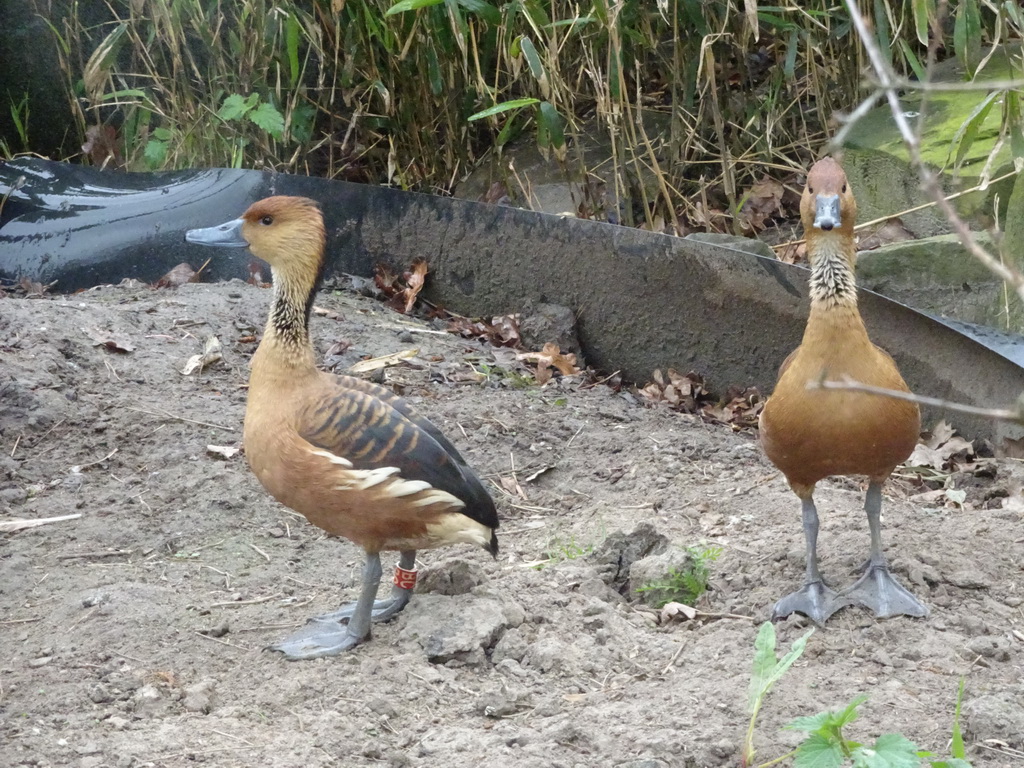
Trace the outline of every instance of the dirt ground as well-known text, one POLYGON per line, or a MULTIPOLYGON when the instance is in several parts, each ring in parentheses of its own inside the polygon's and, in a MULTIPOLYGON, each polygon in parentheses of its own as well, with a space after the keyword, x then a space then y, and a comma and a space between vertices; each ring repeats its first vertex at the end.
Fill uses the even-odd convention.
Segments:
MULTIPOLYGON (((353 345, 337 361, 341 371, 362 357, 419 349, 412 362, 389 369, 384 379, 437 423, 490 485, 502 517, 498 560, 468 546, 421 553, 421 591, 398 619, 376 627, 372 641, 339 658, 289 663, 264 647, 309 618, 355 598, 363 553, 348 542, 332 539, 266 496, 239 454, 225 460, 207 446, 240 446, 248 360, 264 321, 269 291, 234 282, 156 291, 143 285, 103 287, 72 296, 0 298, 0 520, 80 516, 0 536, 0 765, 48 767, 307 766, 586 767, 737 766, 748 721, 747 694, 755 635, 775 599, 799 584, 803 568, 799 504, 750 435, 642 403, 633 395, 556 379, 542 388, 505 373, 509 356, 394 313, 373 300, 342 292, 320 295, 313 331, 320 354, 341 339, 353 345), (658 624, 658 614, 607 585, 638 550, 647 551, 659 534, 674 547, 713 546, 722 550, 696 619, 658 624), (223 361, 190 376, 180 372, 211 334, 223 344, 223 361)), ((780 728, 795 717, 841 707, 860 693, 870 697, 848 735, 864 742, 899 731, 923 747, 947 754, 958 680, 965 676, 964 723, 974 766, 1024 767, 1024 464, 1000 459, 979 474, 956 474, 947 481, 967 493, 963 505, 938 502, 908 478, 889 482, 884 503, 885 537, 895 573, 934 609, 930 618, 878 621, 861 609, 845 609, 811 636, 806 652, 769 695, 755 732, 760 762, 780 756, 797 744, 798 734, 780 728)), ((822 569, 837 584, 850 584, 869 547, 860 482, 843 478, 819 485, 822 569)), ((783 650, 808 629, 806 619, 794 616, 776 625, 783 650)))

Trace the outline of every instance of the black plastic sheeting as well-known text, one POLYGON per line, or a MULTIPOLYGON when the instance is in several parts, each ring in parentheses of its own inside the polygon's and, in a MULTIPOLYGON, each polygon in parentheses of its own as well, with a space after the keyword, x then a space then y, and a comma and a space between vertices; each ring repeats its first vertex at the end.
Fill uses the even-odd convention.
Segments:
MULTIPOLYGON (((369 276, 376 262, 404 268, 419 255, 431 265, 426 295, 465 315, 501 314, 543 301, 569 305, 577 314, 580 340, 589 363, 643 382, 657 366, 700 371, 719 392, 731 384, 753 384, 770 392, 779 362, 799 343, 807 313, 806 269, 719 246, 611 225, 378 187, 260 171, 216 169, 144 174, 111 172, 24 157, 0 164, 0 197, 7 196, 0 217, 0 282, 29 278, 65 293, 130 277, 151 283, 183 260, 196 268, 215 254, 203 275, 206 280, 246 279, 252 255, 241 249, 210 250, 183 242, 186 229, 210 226, 237 217, 254 201, 274 193, 315 197, 323 207, 328 235, 328 271, 369 276)), ((1007 406, 1024 390, 1024 339, 992 329, 933 317, 862 289, 860 305, 873 339, 894 354, 912 388, 921 393, 977 405, 1007 406)), ((970 434, 1002 440, 1024 438, 1024 428, 954 414, 947 417, 970 434)), ((933 408, 925 419, 944 415, 933 408)))

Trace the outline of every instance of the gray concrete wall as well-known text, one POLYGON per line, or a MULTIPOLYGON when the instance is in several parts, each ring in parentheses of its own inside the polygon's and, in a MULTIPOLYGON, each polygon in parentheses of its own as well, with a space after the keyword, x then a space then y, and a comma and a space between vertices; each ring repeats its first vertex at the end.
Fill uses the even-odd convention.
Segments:
MULTIPOLYGON (((216 224, 239 215, 247 204, 269 194, 305 194, 322 202, 329 238, 329 269, 368 276, 377 262, 405 269, 415 257, 427 258, 430 268, 426 296, 462 314, 487 316, 519 311, 527 301, 563 303, 577 313, 580 339, 589 363, 606 372, 621 370, 628 379, 644 384, 656 367, 698 371, 718 393, 733 385, 756 385, 767 394, 773 387, 778 365, 800 340, 808 310, 805 269, 748 253, 639 230, 509 208, 319 179, 244 171, 214 171, 125 175, 45 163, 25 188, 11 195, 20 216, 0 225, 0 275, 7 263, 44 272, 63 261, 73 263, 83 279, 103 275, 108 282, 118 269, 153 281, 182 260, 202 265, 211 252, 182 242, 185 229, 216 224), (87 206, 71 211, 67 201, 86 195, 75 183, 88 188, 87 206)), ((1018 363, 939 321, 876 294, 861 291, 861 310, 874 340, 893 354, 915 392, 977 405, 1007 406, 1024 390, 1024 371, 1018 363)), ((1021 438, 1024 429, 953 414, 948 418, 968 435, 1021 438)), ((246 277, 247 254, 232 251, 210 265, 216 278, 246 277)), ((0 165, 0 195, 11 178, 34 171, 40 160, 0 165)), ((944 414, 926 412, 926 424, 944 414)), ((81 287, 65 280, 64 291, 81 287)))

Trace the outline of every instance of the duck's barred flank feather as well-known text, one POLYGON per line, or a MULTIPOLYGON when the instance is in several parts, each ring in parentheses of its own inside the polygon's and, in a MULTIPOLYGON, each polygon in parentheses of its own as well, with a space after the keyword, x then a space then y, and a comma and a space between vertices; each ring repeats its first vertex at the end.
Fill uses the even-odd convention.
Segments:
POLYGON ((344 447, 340 454, 358 468, 374 468, 394 465, 393 456, 415 451, 419 438, 415 426, 387 404, 362 394, 341 391, 329 398, 323 399, 311 410, 303 436, 313 444, 322 445, 330 444, 344 447))
POLYGON ((408 402, 391 391, 381 386, 359 378, 346 376, 342 376, 337 379, 340 386, 369 395, 389 405, 425 432, 439 444, 441 448, 461 466, 468 466, 456 448, 434 424, 416 412, 408 402))
POLYGON ((474 473, 466 466, 457 452, 446 450, 443 441, 401 411, 399 407, 413 413, 407 403, 392 394, 389 403, 373 394, 348 388, 345 384, 310 406, 304 416, 305 427, 300 435, 311 444, 348 460, 357 471, 395 467, 401 480, 426 482, 433 488, 446 492, 465 503, 462 514, 495 529, 499 523, 493 502, 474 473))

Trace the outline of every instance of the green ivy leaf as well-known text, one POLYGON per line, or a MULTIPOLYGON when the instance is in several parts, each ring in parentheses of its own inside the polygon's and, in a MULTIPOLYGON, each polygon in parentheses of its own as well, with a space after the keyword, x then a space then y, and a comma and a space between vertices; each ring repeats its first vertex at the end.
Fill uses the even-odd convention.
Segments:
POLYGON ((163 164, 166 160, 168 147, 167 142, 158 140, 154 138, 149 140, 144 149, 144 158, 148 167, 153 170, 161 168, 163 164))
POLYGON ((217 115, 221 119, 227 121, 237 120, 244 116, 249 109, 244 98, 239 94, 232 94, 226 97, 217 115))
POLYGON ((915 744, 900 734, 885 734, 877 739, 873 747, 859 746, 853 752, 854 768, 919 768, 920 762, 917 752, 918 748, 915 744))
POLYGON ((798 746, 794 761, 794 768, 840 768, 843 762, 843 753, 840 745, 818 734, 812 734, 798 746))
POLYGON ((250 121, 268 133, 276 139, 280 139, 283 133, 284 127, 284 118, 276 107, 268 103, 262 103, 247 115, 250 121))
POLYGON ((865 694, 854 698, 845 709, 835 715, 834 725, 838 728, 842 728, 852 723, 859 717, 858 708, 869 699, 865 694))
POLYGON ((316 117, 316 110, 314 106, 306 102, 301 102, 295 106, 291 114, 291 123, 289 131, 291 136, 295 142, 302 144, 310 141, 312 137, 315 115, 316 117))
POLYGON ((810 716, 799 717, 782 727, 785 730, 792 730, 813 733, 818 731, 825 727, 830 723, 832 716, 832 712, 826 711, 810 716))

